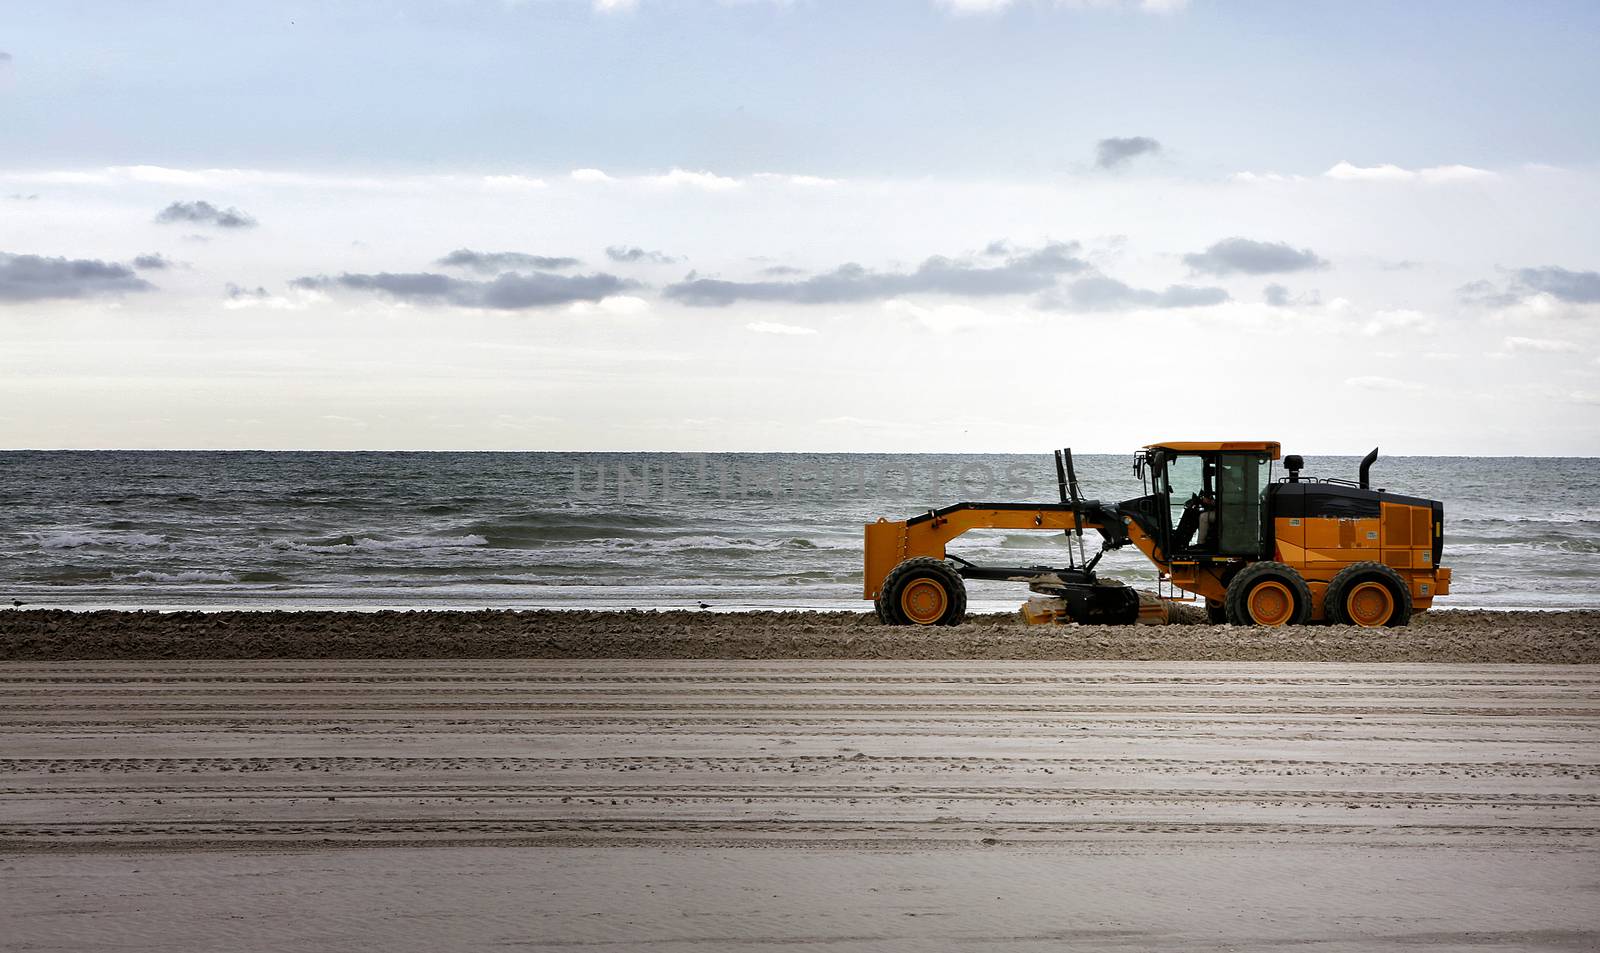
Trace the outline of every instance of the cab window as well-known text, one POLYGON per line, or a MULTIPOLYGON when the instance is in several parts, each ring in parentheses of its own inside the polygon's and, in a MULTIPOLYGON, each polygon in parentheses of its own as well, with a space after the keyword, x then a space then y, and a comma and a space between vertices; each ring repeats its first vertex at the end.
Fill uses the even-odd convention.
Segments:
POLYGON ((1258 555, 1261 551, 1262 513, 1268 480, 1264 471, 1269 458, 1264 454, 1246 453, 1221 453, 1218 459, 1219 553, 1233 555, 1258 555))

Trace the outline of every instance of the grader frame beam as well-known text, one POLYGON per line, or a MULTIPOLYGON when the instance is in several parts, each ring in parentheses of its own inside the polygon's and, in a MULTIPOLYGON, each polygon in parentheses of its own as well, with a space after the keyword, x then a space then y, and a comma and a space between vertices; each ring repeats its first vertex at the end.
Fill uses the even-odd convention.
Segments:
POLYGON ((968 503, 956 504, 902 521, 879 520, 866 526, 865 545, 864 598, 875 599, 888 572, 904 560, 917 557, 947 558, 946 547, 949 542, 970 531, 981 529, 999 529, 1065 531, 1081 529, 1106 530, 1106 523, 1087 515, 1099 506, 1091 501, 1079 505, 1086 511, 1081 524, 1072 503, 968 503))

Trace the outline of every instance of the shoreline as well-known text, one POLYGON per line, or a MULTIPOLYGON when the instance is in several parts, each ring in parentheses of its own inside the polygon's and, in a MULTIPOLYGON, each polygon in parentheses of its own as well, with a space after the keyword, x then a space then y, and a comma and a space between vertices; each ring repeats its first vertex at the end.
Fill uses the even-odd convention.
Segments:
POLYGON ((1468 610, 1420 614, 1409 627, 1375 630, 1325 625, 1272 629, 1186 624, 1155 626, 1024 625, 1012 614, 973 615, 962 626, 927 628, 882 626, 870 613, 773 611, 735 613, 686 610, 319 610, 173 611, 23 609, 0 610, 0 661, 187 659, 745 659, 897 659, 1420 662, 1600 664, 1600 610, 1502 611, 1468 610))

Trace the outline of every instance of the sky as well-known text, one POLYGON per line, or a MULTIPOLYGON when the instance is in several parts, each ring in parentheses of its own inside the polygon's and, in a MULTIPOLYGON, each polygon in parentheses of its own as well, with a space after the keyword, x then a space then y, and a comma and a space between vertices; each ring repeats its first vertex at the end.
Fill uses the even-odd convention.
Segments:
POLYGON ((166 3, 61 2, 12 6, 0 20, 0 447, 529 450, 1124 451, 1162 439, 1276 439, 1304 453, 1600 455, 1600 35, 1596 3, 1262 3, 1213 0, 464 0, 166 3))

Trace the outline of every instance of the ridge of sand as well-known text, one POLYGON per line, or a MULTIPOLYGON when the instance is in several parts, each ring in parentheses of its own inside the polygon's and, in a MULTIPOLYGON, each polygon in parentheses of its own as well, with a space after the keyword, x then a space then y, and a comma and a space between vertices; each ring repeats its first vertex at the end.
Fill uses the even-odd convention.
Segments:
POLYGON ((1512 663, 1600 663, 1600 611, 1457 611, 1420 614, 1409 627, 1376 630, 1331 626, 1261 628, 1197 625, 1139 626, 1024 625, 1010 615, 973 616, 962 626, 927 628, 883 626, 869 613, 829 612, 561 611, 265 611, 183 612, 0 610, 0 660, 331 658, 444 658, 921 659, 1308 661, 1512 663))

